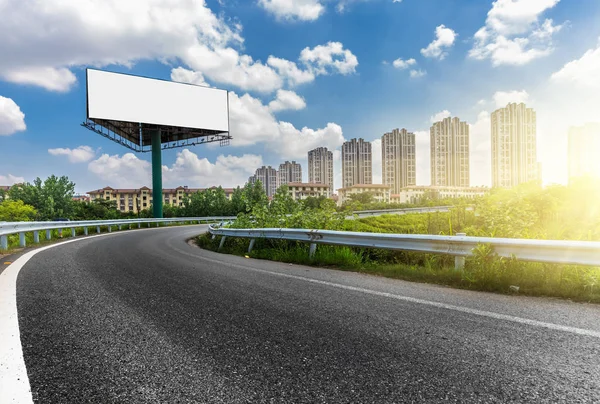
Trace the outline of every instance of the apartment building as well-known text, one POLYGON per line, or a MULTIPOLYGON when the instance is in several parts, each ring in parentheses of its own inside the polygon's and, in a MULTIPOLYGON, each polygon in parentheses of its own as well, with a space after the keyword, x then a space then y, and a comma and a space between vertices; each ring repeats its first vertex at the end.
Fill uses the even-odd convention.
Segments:
POLYGON ((539 179, 541 173, 538 173, 536 133, 536 113, 532 108, 528 108, 524 103, 509 103, 506 108, 501 108, 493 112, 491 116, 492 177, 492 187, 511 188, 520 184, 539 179))
POLYGON ((301 200, 305 199, 309 197, 314 197, 318 198, 323 196, 327 198, 331 198, 331 190, 330 186, 326 184, 304 183, 297 183, 293 182, 287 184, 290 194, 294 200, 301 200))
POLYGON ((268 197, 271 198, 275 195, 277 188, 278 177, 277 170, 269 166, 263 166, 257 169, 254 176, 255 180, 261 181, 264 190, 268 197))
POLYGON ((372 183, 372 152, 371 143, 361 139, 353 139, 342 144, 342 183, 344 189, 359 184, 367 185, 372 183))
POLYGON ((578 177, 587 176, 600 177, 600 123, 588 123, 579 127, 570 127, 568 135, 568 168, 569 182, 578 177))
POLYGON ((294 161, 290 162, 286 160, 284 164, 280 164, 279 169, 277 173, 278 178, 277 183, 277 189, 282 185, 290 183, 302 183, 302 170, 301 165, 294 161))
POLYGON ((333 189, 334 183, 333 158, 333 153, 325 147, 319 147, 308 152, 308 163, 309 183, 322 184, 330 185, 330 189, 333 189))
POLYGON ((469 140, 469 125, 458 118, 451 118, 449 117, 433 124, 430 130, 431 166, 431 185, 436 186, 469 187, 470 181, 469 140))
POLYGON ((391 186, 393 195, 397 193, 404 187, 416 185, 416 154, 415 135, 405 129, 394 129, 393 131, 385 134, 381 137, 382 159, 382 180, 383 184, 391 186))
MULTIPOLYGON (((116 201, 118 210, 122 212, 131 212, 136 213, 141 210, 149 209, 152 204, 152 189, 145 186, 138 189, 117 189, 110 187, 87 192, 92 201, 96 199, 100 199, 116 201)), ((186 186, 180 186, 180 187, 162 190, 164 205, 179 206, 183 206, 186 196, 198 192, 208 190, 205 188, 190 188, 186 186)), ((231 199, 234 189, 232 188, 223 188, 228 199, 231 199)), ((217 187, 208 188, 209 189, 214 189, 217 187)))
POLYGON ((357 194, 368 193, 372 194, 376 202, 382 202, 389 203, 391 196, 391 186, 382 184, 356 184, 351 186, 338 189, 338 199, 337 203, 339 207, 349 200, 351 195, 357 194))
POLYGON ((406 187, 401 189, 399 193, 395 193, 391 195, 391 203, 401 203, 414 204, 426 197, 433 199, 460 198, 466 198, 475 199, 473 198, 484 196, 490 192, 490 189, 486 187, 449 187, 427 186, 413 186, 411 187, 406 187))

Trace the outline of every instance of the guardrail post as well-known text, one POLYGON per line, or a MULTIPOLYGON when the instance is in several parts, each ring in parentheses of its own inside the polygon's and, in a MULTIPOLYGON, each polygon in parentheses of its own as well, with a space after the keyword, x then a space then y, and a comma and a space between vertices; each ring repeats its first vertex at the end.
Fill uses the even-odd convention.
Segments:
POLYGON ((141 227, 141 222, 138 222, 138 229, 142 228, 141 227))
POLYGON ((19 241, 20 247, 26 247, 26 239, 25 234, 26 233, 23 232, 19 233, 19 241))
POLYGON ((75 228, 71 228, 71 235, 72 237, 76 237, 76 232, 75 228))
POLYGON ((62 238, 63 236, 63 229, 61 228, 57 230, 59 231, 58 232, 59 238, 62 238))
POLYGON ((111 227, 111 225, 108 225, 108 231, 109 233, 112 232, 111 227))
POLYGON ((8 236, 6 235, 2 235, 4 236, 0 236, 0 249, 5 250, 9 249, 8 248, 8 236))
POLYGON ((46 240, 50 240, 51 238, 51 230, 46 230, 46 240))
POLYGON ((97 233, 100 233, 101 232, 100 227, 101 226, 97 226, 97 233))
POLYGON ((218 250, 221 250, 224 245, 226 238, 226 236, 222 236, 218 250))
POLYGON ((248 254, 249 253, 251 252, 253 248, 255 243, 255 239, 251 239, 248 250, 248 254))
POLYGON ((33 232, 34 236, 34 243, 36 243, 36 244, 40 242, 39 239, 39 231, 35 231, 33 232))
MULTIPOLYGON (((455 270, 461 270, 464 268, 465 264, 465 257, 463 256, 455 256, 455 270)), ((467 236, 466 235, 466 233, 457 233, 456 236, 461 237, 467 236)))
POLYGON ((88 234, 88 227, 84 227, 84 235, 87 236, 88 234))
POLYGON ((309 253, 309 257, 312 258, 313 258, 316 252, 317 244, 315 243, 311 243, 310 246, 309 253))
POLYGON ((122 226, 120 225, 118 225, 118 230, 122 230, 122 226))

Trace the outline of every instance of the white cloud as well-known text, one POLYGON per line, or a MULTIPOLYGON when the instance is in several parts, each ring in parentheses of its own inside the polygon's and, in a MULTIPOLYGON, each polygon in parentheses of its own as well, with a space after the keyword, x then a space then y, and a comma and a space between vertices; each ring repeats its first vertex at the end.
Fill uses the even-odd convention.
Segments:
POLYGON ((508 91, 510 92, 499 91, 494 94, 493 98, 497 108, 502 108, 506 107, 510 103, 526 103, 529 99, 529 95, 527 91, 523 90, 519 91, 508 91))
POLYGON ((308 70, 299 69, 296 63, 285 59, 278 58, 270 55, 267 60, 267 64, 276 70, 281 77, 292 87, 305 83, 312 82, 315 78, 315 74, 308 70))
POLYGON ((156 60, 184 65, 184 70, 174 69, 173 74, 176 78, 187 82, 202 83, 208 80, 219 84, 232 85, 246 91, 271 92, 281 88, 286 82, 293 85, 314 80, 315 74, 352 73, 358 63, 355 56, 340 43, 335 42, 302 51, 307 55, 306 70, 294 69, 295 63, 272 57, 271 64, 266 64, 238 51, 245 41, 241 35, 241 24, 229 23, 214 14, 206 5, 205 0, 189 0, 177 2, 170 0, 128 0, 125 5, 120 0, 92 1, 79 1, 45 0, 42 5, 41 0, 23 0, 6 3, 2 11, 3 22, 0 26, 0 37, 11 39, 0 42, 0 54, 12 56, 0 59, 0 78, 13 82, 40 86, 53 91, 68 91, 77 81, 71 69, 89 65, 99 67, 117 64, 132 67, 138 60, 156 60))
POLYGON ((303 98, 298 95, 293 91, 283 90, 279 89, 277 92, 276 99, 275 99, 269 103, 269 109, 274 112, 285 110, 300 110, 305 108, 306 104, 303 98))
POLYGON ((491 125, 490 114, 486 111, 481 111, 478 115, 476 123, 470 126, 470 183, 474 186, 479 186, 483 185, 487 186, 491 186, 491 125))
POLYGON ((305 127, 300 130, 295 128, 291 123, 285 122, 279 122, 278 128, 279 134, 272 143, 267 144, 267 147, 283 159, 298 159, 306 157, 308 151, 317 147, 326 147, 330 150, 340 147, 345 140, 343 136, 343 132, 341 127, 334 123, 328 123, 325 128, 315 130, 305 127))
POLYGON ((317 74, 322 74, 339 73, 345 75, 350 74, 355 72, 358 61, 355 55, 350 51, 344 48, 342 43, 338 42, 329 42, 325 45, 319 45, 311 49, 307 47, 303 49, 300 55, 300 60, 311 68, 317 74))
POLYGON ((3 76, 6 80, 14 83, 39 86, 51 91, 62 92, 68 92, 76 82, 76 77, 71 71, 66 68, 38 67, 24 67, 17 70, 9 70, 4 72, 3 76))
POLYGON ((4 136, 11 135, 19 131, 23 131, 27 128, 24 120, 25 116, 18 105, 10 98, 0 96, 0 136, 4 136))
POLYGON ((447 110, 443 110, 430 117, 430 121, 433 125, 433 123, 441 121, 446 118, 451 117, 451 112, 447 110))
MULTIPOLYGON (((187 185, 191 187, 202 187, 219 186, 230 187, 243 184, 254 171, 263 164, 262 156, 247 154, 241 156, 219 155, 214 163, 205 158, 200 158, 188 149, 184 149, 177 154, 175 162, 170 166, 163 166, 163 183, 165 187, 174 187, 182 185, 187 185)), ((89 163, 88 170, 111 186, 119 188, 132 188, 151 185, 151 165, 148 161, 142 160, 132 153, 127 153, 121 156, 117 155, 110 156, 106 154, 89 163)))
POLYGON ((416 65, 416 60, 413 58, 406 60, 404 60, 400 58, 397 59, 393 61, 393 65, 395 68, 402 69, 406 69, 412 66, 416 65))
POLYGON ((432 58, 436 58, 442 60, 447 56, 446 48, 447 49, 451 48, 454 43, 457 36, 456 32, 442 24, 436 28, 435 35, 436 33, 436 39, 427 46, 427 48, 421 49, 421 54, 426 57, 432 58))
POLYGON ((67 156, 68 160, 72 163, 80 163, 87 162, 91 160, 95 157, 95 151, 89 146, 82 145, 74 149, 66 148, 60 148, 48 149, 49 154, 56 156, 67 156))
POLYGON ((396 3, 400 3, 403 1, 401 0, 394 0, 391 2, 396 3))
POLYGON ((334 123, 328 123, 326 127, 321 129, 312 129, 304 127, 300 130, 296 128, 290 123, 277 121, 269 105, 265 105, 258 99, 246 94, 240 96, 232 92, 229 97, 230 105, 230 132, 233 138, 231 145, 235 147, 244 146, 260 143, 265 143, 266 147, 282 158, 303 158, 310 149, 320 146, 327 147, 332 150, 340 146, 344 141, 342 130, 340 126, 334 123))
POLYGON ((166 184, 172 187, 186 184, 191 187, 206 187, 217 186, 232 187, 244 184, 248 177, 254 173, 257 168, 263 165, 263 160, 261 156, 250 154, 245 154, 241 156, 223 155, 219 155, 214 163, 210 162, 207 158, 200 158, 194 153, 187 149, 183 149, 177 156, 176 160, 171 167, 163 166, 163 176, 166 184))
POLYGON ((258 4, 271 13, 279 19, 291 20, 312 21, 317 19, 324 13, 325 8, 319 0, 258 0, 258 4))
POLYGON ((470 57, 478 60, 491 59, 494 66, 503 65, 524 65, 536 59, 549 55, 553 51, 552 40, 553 35, 561 30, 564 25, 554 25, 553 20, 547 19, 540 25, 539 18, 543 13, 557 4, 561 0, 496 0, 488 14, 485 26, 479 29, 474 36, 475 44, 469 53, 470 57))
POLYGON ((8 186, 20 183, 24 183, 25 181, 24 177, 20 177, 9 174, 7 176, 1 175, 0 176, 0 185, 8 186))
POLYGON ((418 78, 423 77, 428 73, 424 70, 420 69, 415 69, 410 71, 410 77, 413 78, 418 78))
POLYGON ((596 49, 589 49, 580 59, 574 60, 564 65, 559 71, 555 72, 552 76, 553 81, 576 85, 582 87, 600 88, 600 40, 596 49))
POLYGON ((176 82, 193 84, 203 86, 209 86, 205 81, 204 76, 201 72, 197 72, 186 69, 182 67, 178 67, 171 70, 171 80, 176 82))
POLYGON ((98 159, 91 161, 88 165, 88 170, 97 176, 111 186, 117 188, 134 188, 151 185, 151 164, 147 161, 139 159, 134 153, 127 153, 122 156, 103 154, 98 159))
POLYGON ((132 65, 135 61, 145 59, 168 58, 193 59, 198 52, 209 57, 212 63, 224 65, 219 52, 224 50, 228 43, 242 43, 238 26, 231 27, 212 13, 203 0, 179 2, 176 6, 171 0, 157 0, 150 2, 142 0, 130 0, 125 3, 118 0, 94 1, 25 0, 6 3, 2 10, 3 22, 0 26, 0 37, 12 39, 0 41, 0 54, 12 56, 0 59, 0 75, 10 81, 39 85, 56 90, 63 91, 74 83, 74 77, 67 68, 86 65, 103 66, 113 64, 132 65))

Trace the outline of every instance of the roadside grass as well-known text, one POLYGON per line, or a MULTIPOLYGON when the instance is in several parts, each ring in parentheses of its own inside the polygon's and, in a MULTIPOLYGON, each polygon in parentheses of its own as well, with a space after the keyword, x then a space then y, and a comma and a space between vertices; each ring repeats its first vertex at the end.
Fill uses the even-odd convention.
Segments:
MULTIPOLYGON (((475 249, 473 257, 467 257, 464 269, 459 271, 454 269, 454 257, 449 256, 388 250, 337 246, 318 245, 314 257, 309 258, 309 245, 305 243, 281 240, 257 239, 252 252, 248 253, 249 239, 228 237, 220 252, 224 253, 296 264, 350 271, 409 281, 444 285, 457 288, 507 294, 554 297, 592 303, 600 303, 600 268, 570 265, 549 264, 525 262, 498 257, 488 245, 481 245, 475 249), (516 292, 511 286, 519 287, 516 292)), ((208 232, 195 238, 197 246, 217 252, 221 237, 213 238, 208 232)))

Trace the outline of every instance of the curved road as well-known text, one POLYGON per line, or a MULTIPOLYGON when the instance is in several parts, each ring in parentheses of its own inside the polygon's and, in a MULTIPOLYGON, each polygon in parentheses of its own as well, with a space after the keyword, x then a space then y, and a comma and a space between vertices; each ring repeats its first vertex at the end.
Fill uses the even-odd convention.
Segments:
POLYGON ((529 402, 600 403, 600 307, 554 300, 492 295, 348 273, 220 255, 186 244, 186 239, 205 230, 206 225, 125 232, 66 244, 37 253, 22 269, 17 280, 17 302, 23 352, 34 400, 41 403, 222 403, 268 402, 272 403, 529 402))

